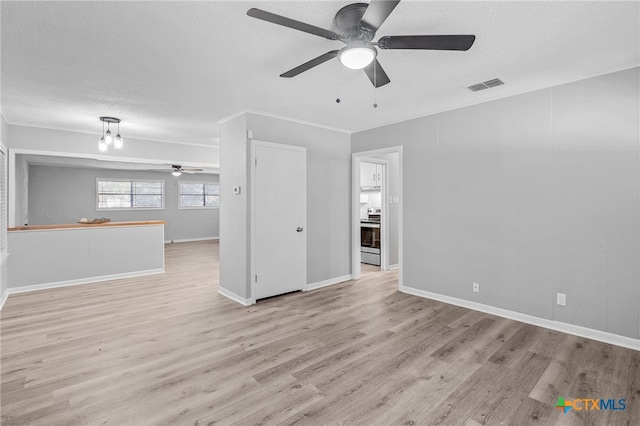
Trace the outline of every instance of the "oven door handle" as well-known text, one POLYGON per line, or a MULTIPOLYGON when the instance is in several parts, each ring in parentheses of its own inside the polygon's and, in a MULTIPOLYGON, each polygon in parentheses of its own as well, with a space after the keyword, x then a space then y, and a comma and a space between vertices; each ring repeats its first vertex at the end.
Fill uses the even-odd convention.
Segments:
POLYGON ((366 223, 361 223, 361 228, 380 228, 380 224, 366 223))

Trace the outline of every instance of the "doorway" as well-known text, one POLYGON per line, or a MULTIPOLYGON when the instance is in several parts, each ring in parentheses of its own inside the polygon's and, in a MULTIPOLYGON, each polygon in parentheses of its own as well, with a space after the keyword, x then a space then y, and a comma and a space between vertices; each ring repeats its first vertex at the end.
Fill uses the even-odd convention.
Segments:
POLYGON ((306 237, 306 148, 258 141, 253 140, 252 145, 252 186, 251 201, 254 208, 251 209, 252 268, 252 299, 256 300, 303 289, 306 285, 307 244, 306 237))
POLYGON ((362 245, 363 241, 362 232, 362 222, 365 218, 363 212, 373 208, 372 214, 379 214, 380 222, 380 270, 398 269, 398 288, 402 287, 402 212, 403 208, 402 175, 402 146, 386 148, 360 152, 352 154, 352 249, 352 279, 360 279, 363 269, 369 272, 373 270, 370 262, 362 263, 362 245), (381 181, 379 186, 380 208, 376 213, 378 184, 374 183, 373 187, 369 181, 369 173, 373 176, 370 164, 378 164, 381 168, 381 181), (373 203, 370 202, 371 194, 375 194, 373 203))

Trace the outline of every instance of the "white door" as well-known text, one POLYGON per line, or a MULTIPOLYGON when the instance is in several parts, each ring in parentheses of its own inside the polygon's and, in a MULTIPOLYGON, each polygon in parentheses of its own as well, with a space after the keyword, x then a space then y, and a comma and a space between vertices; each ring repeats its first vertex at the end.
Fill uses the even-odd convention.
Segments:
POLYGON ((254 141, 254 199, 255 204, 254 217, 255 231, 254 235, 255 277, 255 298, 259 299, 302 289, 306 281, 306 149, 298 147, 254 141))

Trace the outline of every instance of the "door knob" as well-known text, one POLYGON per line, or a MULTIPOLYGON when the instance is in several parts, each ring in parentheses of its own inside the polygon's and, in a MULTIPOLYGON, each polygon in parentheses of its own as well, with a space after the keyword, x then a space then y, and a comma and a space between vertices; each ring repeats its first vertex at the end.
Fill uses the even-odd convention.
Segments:
POLYGON ((296 231, 298 232, 302 232, 303 230, 303 228, 301 227, 297 227, 296 231))

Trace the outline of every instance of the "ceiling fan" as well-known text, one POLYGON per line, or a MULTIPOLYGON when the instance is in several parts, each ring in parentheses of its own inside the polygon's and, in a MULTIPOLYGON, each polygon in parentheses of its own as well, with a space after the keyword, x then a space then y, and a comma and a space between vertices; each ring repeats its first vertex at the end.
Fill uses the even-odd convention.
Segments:
POLYGON ((147 170, 156 171, 160 171, 164 170, 169 171, 175 176, 179 176, 183 173, 190 174, 192 174, 205 171, 201 168, 184 168, 180 165, 171 165, 170 168, 165 168, 149 169, 147 170))
POLYGON ((402 36, 384 36, 376 42, 372 41, 376 32, 400 1, 372 0, 369 4, 363 3, 350 4, 340 9, 336 14, 334 20, 336 31, 329 30, 295 20, 256 8, 252 8, 247 11, 248 16, 294 29, 329 39, 343 42, 346 46, 339 50, 332 50, 290 70, 280 75, 280 77, 290 78, 321 64, 336 57, 344 66, 354 69, 362 69, 376 88, 387 84, 391 81, 377 59, 377 48, 382 49, 450 50, 466 51, 472 46, 475 40, 475 35, 424 35, 402 36))

